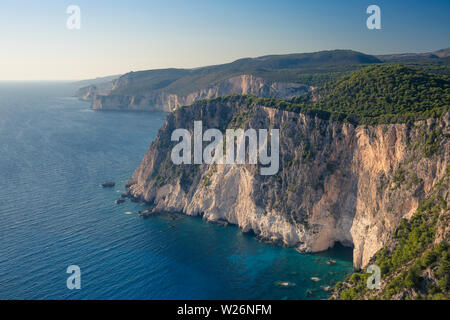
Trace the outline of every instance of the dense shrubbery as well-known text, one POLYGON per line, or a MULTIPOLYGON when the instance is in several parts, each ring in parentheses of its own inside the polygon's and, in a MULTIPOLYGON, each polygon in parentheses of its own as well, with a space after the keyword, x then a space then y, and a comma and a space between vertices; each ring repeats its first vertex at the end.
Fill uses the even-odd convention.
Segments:
POLYGON ((428 135, 424 134, 422 138, 424 139, 423 144, 421 150, 423 154, 425 157, 429 157, 433 155, 438 152, 441 141, 442 141, 443 135, 442 129, 433 129, 428 135))
MULTIPOLYGON (((421 71, 400 65, 375 65, 356 71, 336 82, 327 84, 316 92, 288 100, 283 100, 240 95, 233 95, 212 99, 212 101, 219 101, 237 103, 251 107, 258 105, 315 116, 327 120, 346 121, 357 124, 403 123, 438 117, 449 110, 450 104, 450 77, 443 75, 425 73, 421 71), (320 96, 314 101, 313 96, 320 96)), ((432 154, 434 148, 435 136, 429 136, 429 143, 430 149, 423 152, 432 154)), ((196 103, 205 103, 203 100, 196 103)))
POLYGON ((312 109, 326 111, 339 119, 343 119, 352 122, 368 124, 406 122, 439 116, 444 112, 449 110, 450 102, 450 80, 449 76, 427 73, 401 65, 375 65, 354 72, 333 83, 328 83, 314 94, 319 96, 316 102, 312 101, 313 94, 295 98, 290 101, 295 105, 290 109, 307 110, 312 109))
POLYGON ((450 106, 450 78, 446 76, 421 72, 401 65, 385 65, 381 66, 372 66, 356 71, 334 83, 325 85, 319 92, 320 100, 314 105, 319 109, 348 114, 364 118, 375 118, 385 115, 406 115, 410 113, 420 113, 434 110, 438 113, 442 108, 450 106))

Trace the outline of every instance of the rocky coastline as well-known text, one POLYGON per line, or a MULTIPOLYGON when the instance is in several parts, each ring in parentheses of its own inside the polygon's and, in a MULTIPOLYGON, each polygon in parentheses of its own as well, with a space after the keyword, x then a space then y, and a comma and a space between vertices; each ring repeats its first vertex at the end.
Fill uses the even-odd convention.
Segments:
POLYGON ((292 247, 303 253, 324 251, 338 243, 354 248, 354 268, 359 269, 366 266, 372 256, 385 245, 391 234, 402 218, 408 218, 416 210, 421 199, 427 195, 439 179, 445 174, 448 162, 450 144, 448 138, 441 140, 436 153, 426 157, 420 154, 426 143, 425 137, 440 129, 448 137, 449 113, 440 119, 430 119, 412 124, 393 124, 366 126, 321 119, 317 117, 269 108, 262 105, 247 106, 241 102, 225 101, 219 99, 196 104, 169 114, 165 124, 127 185, 127 196, 136 201, 143 201, 152 207, 146 214, 182 213, 193 216, 201 216, 208 222, 236 224, 245 232, 253 233, 261 240, 292 247), (177 127, 192 129, 193 120, 200 120, 212 127, 225 128, 236 124, 236 117, 243 119, 238 125, 244 128, 282 128, 280 145, 281 165, 279 174, 271 177, 260 177, 257 166, 251 165, 222 165, 174 166, 170 161, 170 133, 177 127))

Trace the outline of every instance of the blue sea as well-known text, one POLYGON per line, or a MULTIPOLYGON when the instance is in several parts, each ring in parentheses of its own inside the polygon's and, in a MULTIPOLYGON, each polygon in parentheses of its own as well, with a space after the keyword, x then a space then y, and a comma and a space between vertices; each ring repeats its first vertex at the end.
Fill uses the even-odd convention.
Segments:
POLYGON ((124 181, 132 175, 164 120, 165 113, 96 112, 89 109, 89 104, 72 97, 76 89, 72 84, 53 82, 4 83, 0 84, 0 299, 322 299, 328 296, 323 288, 341 280, 352 271, 352 250, 340 247, 320 254, 302 255, 293 250, 259 242, 251 235, 245 235, 235 226, 224 227, 206 223, 200 219, 180 215, 175 220, 167 216, 140 218, 136 212, 146 207, 128 201, 117 206, 114 202, 124 190, 124 181), (65 282, 69 276, 66 272, 68 265, 78 265, 81 270, 81 289, 68 290, 65 282), (114 188, 104 189, 99 184, 107 179, 117 182, 114 188), (288 287, 277 287, 277 281, 286 281, 296 285, 288 287), (325 263, 330 259, 336 260, 336 264, 331 266, 325 263), (319 282, 310 281, 311 276, 321 278, 319 282))

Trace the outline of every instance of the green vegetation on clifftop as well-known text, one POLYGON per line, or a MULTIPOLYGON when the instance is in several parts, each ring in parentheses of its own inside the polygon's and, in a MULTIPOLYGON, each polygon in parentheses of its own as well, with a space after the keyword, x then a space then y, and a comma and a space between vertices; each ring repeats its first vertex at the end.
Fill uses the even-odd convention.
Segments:
MULTIPOLYGON (((316 116, 322 119, 329 120, 346 121, 357 124, 403 123, 432 118, 439 117, 449 111, 450 101, 450 77, 443 75, 428 73, 401 65, 376 65, 355 71, 335 82, 326 85, 312 93, 289 100, 282 100, 244 95, 233 95, 211 99, 216 102, 222 101, 226 103, 231 102, 242 104, 251 107, 257 105, 316 116)), ((199 101, 195 104, 201 104, 205 101, 199 101)))
POLYGON ((191 69, 165 69, 131 72, 124 75, 116 82, 116 88, 112 91, 112 95, 126 95, 130 96, 139 95, 151 92, 163 92, 172 94, 185 95, 208 87, 226 79, 244 74, 262 78, 271 81, 297 83, 313 86, 320 86, 327 82, 336 80, 346 73, 370 64, 382 62, 377 58, 373 56, 349 50, 334 50, 311 53, 276 55, 271 55, 254 58, 248 58, 240 59, 230 63, 191 69))
POLYGON ((344 77, 335 83, 328 84, 318 91, 319 99, 315 104, 316 108, 363 118, 379 118, 385 116, 393 116, 398 115, 402 117, 410 115, 427 113, 431 115, 437 114, 444 108, 450 106, 450 77, 427 73, 400 65, 384 65, 382 66, 371 66, 354 72, 348 76, 344 77))

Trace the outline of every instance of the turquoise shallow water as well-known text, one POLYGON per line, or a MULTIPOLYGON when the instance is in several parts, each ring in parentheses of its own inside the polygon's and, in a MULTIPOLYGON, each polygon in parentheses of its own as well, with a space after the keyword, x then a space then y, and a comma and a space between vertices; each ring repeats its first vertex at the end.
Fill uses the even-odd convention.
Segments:
POLYGON ((89 110, 89 104, 70 97, 74 90, 70 85, 57 83, 0 83, 0 299, 316 299, 328 297, 323 287, 343 279, 352 270, 351 250, 340 248, 316 255, 301 255, 293 250, 258 242, 253 236, 243 234, 236 226, 223 227, 205 223, 201 219, 182 216, 170 217, 166 216, 142 219, 135 213, 144 206, 129 202, 119 205, 113 204, 124 188, 123 181, 131 176, 165 118, 164 113, 144 113, 96 112, 89 110), (81 266, 81 290, 69 290, 66 286, 66 267, 73 264, 81 266), (98 183, 112 179, 118 183, 114 189, 103 189, 98 183), (295 283, 294 287, 282 288, 275 285, 279 280, 295 283), (331 267, 325 263, 330 257, 338 262, 331 267), (319 282, 310 281, 313 276, 321 278, 319 282))

